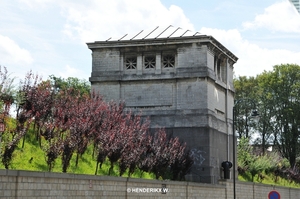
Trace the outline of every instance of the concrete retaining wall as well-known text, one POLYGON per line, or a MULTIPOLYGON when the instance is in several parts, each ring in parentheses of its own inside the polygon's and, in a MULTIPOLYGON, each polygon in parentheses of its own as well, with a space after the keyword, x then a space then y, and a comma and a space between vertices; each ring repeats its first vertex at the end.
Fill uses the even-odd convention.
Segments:
MULTIPOLYGON (((41 172, 37 172, 13 170, 0 170, 0 198, 11 199, 29 198, 32 199, 76 199, 82 198, 97 199, 101 198, 118 199, 145 199, 150 198, 179 199, 192 199, 201 198, 210 199, 233 198, 233 187, 231 181, 222 181, 217 185, 200 183, 167 181, 139 179, 118 177, 68 174, 41 172)), ((268 198, 268 193, 273 190, 277 191, 281 194, 281 198, 288 199, 300 198, 300 189, 296 189, 279 187, 250 183, 237 182, 236 191, 236 198, 243 199, 263 199, 268 198)))

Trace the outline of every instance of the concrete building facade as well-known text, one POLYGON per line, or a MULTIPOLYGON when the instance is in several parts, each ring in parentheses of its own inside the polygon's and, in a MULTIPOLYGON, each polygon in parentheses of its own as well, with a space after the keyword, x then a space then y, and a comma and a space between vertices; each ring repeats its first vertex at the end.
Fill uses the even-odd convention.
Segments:
POLYGON ((181 138, 188 146, 194 159, 194 163, 186 179, 192 181, 216 184, 223 174, 221 165, 223 161, 232 161, 232 111, 234 100, 233 75, 233 66, 238 58, 211 36, 203 35, 193 35, 195 36, 124 40, 108 41, 98 41, 91 43, 87 43, 88 48, 92 50, 92 70, 90 81, 93 89, 101 94, 105 100, 124 100, 127 108, 136 111, 142 111, 143 116, 151 118, 151 128, 164 127, 170 133, 181 138))
POLYGON ((300 13, 300 0, 289 0, 295 7, 298 12, 300 13))

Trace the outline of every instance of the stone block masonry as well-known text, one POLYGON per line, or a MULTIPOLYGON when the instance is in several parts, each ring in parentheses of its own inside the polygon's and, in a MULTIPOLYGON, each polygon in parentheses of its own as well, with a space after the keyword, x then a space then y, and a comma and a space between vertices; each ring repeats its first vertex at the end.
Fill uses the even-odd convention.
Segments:
MULTIPOLYGON (((42 172, 23 171, 16 170, 0 170, 0 199, 80 199, 84 198, 93 199, 149 199, 153 198, 160 199, 194 199, 198 198, 213 199, 228 199, 233 197, 231 181, 221 181, 218 185, 190 182, 167 181, 117 177, 70 174, 42 172)), ((287 188, 251 183, 237 182, 237 191, 236 196, 240 199, 263 199, 267 198, 270 191, 275 190, 280 193, 281 198, 288 199, 300 198, 300 189, 287 188)))
POLYGON ((137 40, 99 41, 87 44, 92 51, 92 71, 90 79, 93 90, 100 93, 105 101, 125 101, 126 108, 137 112, 150 119, 152 128, 164 127, 168 133, 180 138, 192 152, 196 163, 192 167, 188 177, 190 181, 216 184, 222 178, 221 163, 227 160, 232 161, 233 156, 230 145, 229 137, 232 136, 232 113, 234 91, 233 86, 233 64, 239 59, 211 36, 201 35, 197 36, 168 38, 145 39, 137 40))

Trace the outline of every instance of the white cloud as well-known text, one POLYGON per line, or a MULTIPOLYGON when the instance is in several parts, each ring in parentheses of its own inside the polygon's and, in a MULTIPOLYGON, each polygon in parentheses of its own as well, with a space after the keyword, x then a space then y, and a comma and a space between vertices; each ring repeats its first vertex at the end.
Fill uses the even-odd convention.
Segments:
POLYGON ((31 64, 33 61, 33 59, 29 51, 20 47, 17 43, 8 37, 1 35, 0 36, 0 49, 1 65, 5 65, 8 63, 16 63, 31 64))
POLYGON ((224 45, 228 49, 238 57, 239 59, 234 66, 235 74, 237 76, 255 76, 261 73, 265 70, 271 70, 274 65, 290 63, 296 64, 300 65, 300 52, 295 52, 287 50, 281 49, 271 49, 263 48, 244 39, 238 30, 235 29, 231 30, 224 30, 205 28, 203 28, 199 31, 203 34, 211 35, 224 45))
POLYGON ((59 73, 60 76, 64 78, 72 77, 76 77, 81 76, 81 71, 80 71, 75 68, 70 67, 72 66, 66 65, 63 71, 59 73))
MULTIPOLYGON (((61 37, 54 37, 50 40, 59 43, 59 48, 63 48, 69 42, 74 44, 79 42, 83 43, 92 42, 99 40, 105 40, 112 37, 112 40, 120 38, 126 34, 129 34, 124 39, 129 39, 143 29, 145 31, 140 35, 148 33, 159 25, 161 27, 150 36, 154 36, 170 25, 174 25, 162 36, 167 36, 173 32, 177 27, 182 27, 181 31, 176 32, 180 34, 188 29, 192 30, 186 34, 194 34, 194 27, 181 8, 177 6, 173 5, 167 8, 158 0, 145 1, 137 0, 87 0, 83 2, 79 1, 67 0, 62 1, 54 0, 17 0, 21 5, 22 9, 31 9, 32 16, 38 16, 45 17, 39 13, 52 9, 56 11, 56 15, 63 15, 52 20, 52 25, 47 24, 47 27, 53 27, 57 26, 64 33, 63 41, 67 43, 61 43, 61 37), (74 38, 73 42, 65 38, 67 37, 74 38)), ((300 30, 300 16, 292 5, 287 0, 281 1, 266 8, 262 14, 257 15, 254 20, 243 23, 244 30, 242 32, 237 29, 226 30, 203 28, 199 31, 202 34, 212 35, 239 58, 235 68, 236 75, 242 75, 253 76, 260 73, 264 70, 271 70, 273 65, 284 63, 293 63, 300 64, 300 49, 290 41, 297 41, 300 30), (249 39, 245 39, 249 32, 254 33, 257 43, 255 44, 249 39), (288 45, 291 45, 290 49, 295 50, 286 50, 288 45), (265 31, 262 35, 258 29, 265 31), (270 35, 276 39, 269 39, 270 35), (270 46, 266 48, 264 44, 270 46), (274 44, 270 45, 271 40, 274 44), (256 30, 252 32, 248 30, 256 30), (289 36, 288 41, 286 36, 289 36)), ((59 74, 64 77, 73 76, 82 76, 86 71, 90 71, 90 68, 84 69, 85 66, 76 66, 76 62, 74 62, 64 56, 60 57, 58 52, 53 43, 43 41, 49 39, 49 35, 44 34, 51 32, 55 28, 47 30, 45 26, 38 27, 33 25, 43 23, 33 23, 34 19, 28 18, 28 20, 19 20, 13 20, 19 23, 12 26, 16 27, 22 27, 23 22, 26 25, 23 32, 15 37, 5 37, 0 35, 0 48, 1 66, 5 63, 16 63, 20 67, 20 63, 31 64, 33 61, 31 54, 34 55, 34 67, 44 74, 59 74), (31 53, 15 41, 23 37, 22 42, 28 45, 26 47, 30 48, 31 53), (46 65, 45 68, 40 67, 46 65)), ((85 50, 90 53, 85 44, 84 46, 85 50)), ((222 24, 215 25, 212 21, 212 26, 215 27, 222 24)), ((89 56, 86 56, 86 60, 91 61, 89 56)), ((49 22, 53 19, 46 18, 49 22)), ((16 70, 24 69, 23 66, 16 70)), ((21 14, 28 12, 18 12, 21 14)), ((66 52, 70 51, 66 47, 66 52)), ((69 46, 70 49, 75 46, 69 46)), ((6 18, 10 19, 10 15, 6 18)))
POLYGON ((25 4, 28 8, 33 9, 34 9, 38 10, 47 8, 47 5, 51 4, 49 3, 54 3, 53 1, 55 0, 19 0, 19 2, 25 4))
POLYGON ((286 1, 279 2, 272 5, 266 8, 263 14, 260 14, 255 17, 254 21, 250 22, 247 22, 243 23, 243 27, 246 29, 265 28, 269 29, 273 31, 288 32, 293 33, 300 33, 300 16, 299 14, 293 6, 288 0, 284 0, 286 1))
POLYGON ((99 1, 93 0, 83 6, 82 4, 68 3, 63 5, 64 9, 64 14, 67 18, 67 22, 65 26, 64 33, 75 38, 79 38, 83 42, 92 42, 98 40, 105 40, 111 37, 118 39, 127 33, 130 34, 136 34, 141 30, 149 29, 149 30, 153 29, 157 26, 162 26, 166 27, 170 25, 187 29, 193 30, 194 28, 187 17, 184 14, 182 9, 173 5, 168 9, 163 6, 159 0, 144 1, 134 0, 104 1, 106 0, 99 1))

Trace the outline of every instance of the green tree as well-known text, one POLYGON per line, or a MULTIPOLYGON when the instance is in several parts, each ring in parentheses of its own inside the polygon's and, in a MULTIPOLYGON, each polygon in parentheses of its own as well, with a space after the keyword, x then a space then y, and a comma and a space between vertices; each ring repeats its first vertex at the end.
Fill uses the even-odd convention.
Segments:
POLYGON ((13 84, 14 80, 14 78, 10 78, 10 77, 6 68, 7 67, 3 67, 3 69, 0 65, 0 111, 2 118, 0 118, 0 119, 4 119, 9 113, 10 106, 11 106, 14 100, 16 92, 15 88, 13 84))
POLYGON ((80 91, 81 95, 88 94, 90 94, 91 90, 91 87, 90 82, 86 81, 87 80, 82 80, 75 77, 69 77, 65 79, 60 77, 57 77, 53 75, 50 75, 49 78, 51 82, 51 83, 56 91, 65 90, 72 88, 73 89, 77 91, 80 91))
POLYGON ((264 95, 264 103, 270 105, 266 109, 271 116, 268 122, 272 125, 274 129, 272 129, 274 138, 274 143, 282 155, 289 160, 291 167, 295 167, 294 166, 296 162, 296 157, 299 155, 300 149, 299 143, 300 129, 300 66, 293 64, 284 64, 280 65, 273 66, 273 71, 265 72, 260 75, 260 86, 262 90, 262 95, 264 95))
POLYGON ((254 177, 258 174, 274 172, 277 167, 279 163, 283 162, 281 158, 275 153, 261 155, 255 154, 253 148, 249 143, 249 139, 247 138, 242 138, 239 143, 238 148, 238 154, 237 152, 238 158, 237 157, 238 163, 238 167, 241 174, 244 173, 249 172, 251 175, 251 180, 254 181, 254 177))
POLYGON ((249 139, 247 138, 242 137, 239 142, 238 146, 237 147, 237 160, 239 171, 242 172, 242 173, 247 171, 248 169, 248 165, 255 160, 253 160, 252 148, 250 144, 249 143, 249 139))
POLYGON ((249 171, 251 175, 252 181, 253 183, 255 175, 263 173, 266 170, 270 168, 272 164, 270 159, 269 156, 265 155, 261 156, 255 155, 253 155, 253 161, 250 162, 248 166, 248 171, 249 171))
POLYGON ((235 102, 239 102, 235 107, 235 117, 236 115, 235 122, 236 120, 235 126, 240 140, 242 137, 251 138, 252 133, 254 132, 250 130, 253 130, 256 126, 256 122, 251 118, 251 114, 253 110, 257 104, 257 95, 258 83, 256 78, 252 77, 241 76, 234 80, 235 94, 235 102))
POLYGON ((257 76, 258 87, 257 91, 258 105, 259 115, 260 113, 259 121, 257 124, 256 134, 260 135, 256 138, 255 143, 261 145, 262 151, 264 155, 266 150, 272 144, 274 137, 274 131, 275 131, 274 127, 276 122, 274 119, 274 113, 275 115, 274 109, 275 103, 274 105, 272 100, 271 95, 267 95, 268 91, 269 88, 265 86, 268 84, 268 77, 270 72, 265 72, 257 76))

